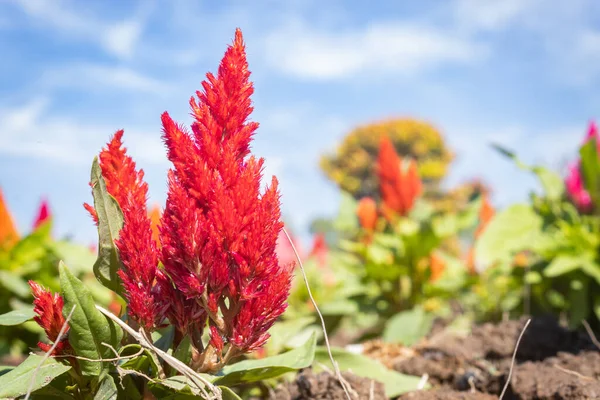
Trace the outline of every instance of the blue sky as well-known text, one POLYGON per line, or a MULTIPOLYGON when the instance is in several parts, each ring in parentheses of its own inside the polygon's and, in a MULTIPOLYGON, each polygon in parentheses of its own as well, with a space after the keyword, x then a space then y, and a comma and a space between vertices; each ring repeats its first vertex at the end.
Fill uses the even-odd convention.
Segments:
POLYGON ((189 123, 188 101, 207 71, 214 71, 237 26, 243 29, 255 88, 253 119, 261 124, 252 149, 267 160, 267 175, 276 174, 281 182, 285 216, 298 229, 305 229, 312 218, 335 213, 339 201, 337 189, 318 170, 318 155, 333 149, 343 136, 358 124, 395 116, 423 118, 440 129, 457 156, 446 184, 452 185, 471 178, 483 178, 493 186, 497 206, 524 199, 535 182, 488 148, 491 141, 516 149, 524 160, 560 168, 572 157, 589 121, 600 116, 600 3, 594 0, 509 0, 497 1, 461 0, 398 1, 298 0, 228 1, 2 0, 0 10, 0 184, 22 231, 28 231, 41 196, 49 196, 58 235, 70 233, 86 243, 95 241, 96 232, 81 204, 92 199, 87 185, 92 158, 117 129, 125 128, 125 141, 133 157, 146 172, 152 202, 164 203, 168 163, 160 139, 160 112, 167 110, 180 122, 189 123))

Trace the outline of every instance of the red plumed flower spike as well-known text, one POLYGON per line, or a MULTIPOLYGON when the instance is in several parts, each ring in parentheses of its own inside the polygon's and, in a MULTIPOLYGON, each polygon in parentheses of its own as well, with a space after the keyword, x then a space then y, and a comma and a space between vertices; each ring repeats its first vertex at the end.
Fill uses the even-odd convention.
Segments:
MULTIPOLYGON (((63 309, 64 303, 62 298, 58 293, 53 294, 35 282, 30 280, 28 283, 32 290, 34 298, 34 311, 37 315, 34 319, 44 330, 48 339, 52 342, 56 341, 62 328, 66 321, 63 315, 63 309)), ((60 342, 56 347, 53 355, 57 355, 64 354, 69 347, 66 334, 69 328, 67 327, 60 342)), ((40 349, 46 352, 52 347, 50 345, 40 342, 38 345, 40 349)))
POLYGON ((116 242, 123 268, 117 272, 123 282, 128 303, 128 315, 149 331, 154 328, 161 318, 162 301, 157 301, 154 289, 158 262, 157 246, 153 236, 152 223, 147 211, 146 201, 148 188, 147 184, 143 180, 144 174, 143 170, 137 170, 135 163, 128 154, 122 142, 123 130, 116 132, 107 145, 100 153, 99 162, 108 192, 118 201, 123 213, 124 224, 116 242))
POLYGON ((249 157, 251 139, 258 126, 256 122, 247 122, 252 110, 250 97, 253 93, 242 34, 237 29, 233 44, 227 49, 216 75, 209 73, 195 99, 190 101, 194 121, 190 132, 173 121, 167 113, 162 114, 163 136, 173 168, 169 173, 169 189, 167 201, 161 220, 160 236, 162 245, 160 257, 167 273, 176 287, 186 298, 202 305, 211 320, 211 343, 219 353, 221 349, 228 354, 239 354, 260 347, 268 337, 267 331, 285 309, 291 280, 291 270, 279 264, 275 250, 278 236, 282 228, 280 217, 280 198, 275 177, 267 189, 261 194, 263 160, 249 157))
POLYGON ((380 190, 383 202, 383 213, 389 219, 393 218, 394 213, 403 216, 408 214, 414 205, 415 201, 422 191, 422 183, 419 177, 417 165, 414 161, 410 162, 408 168, 403 168, 402 164, 402 160, 397 154, 393 144, 389 138, 385 137, 381 140, 377 169, 379 178, 380 190))

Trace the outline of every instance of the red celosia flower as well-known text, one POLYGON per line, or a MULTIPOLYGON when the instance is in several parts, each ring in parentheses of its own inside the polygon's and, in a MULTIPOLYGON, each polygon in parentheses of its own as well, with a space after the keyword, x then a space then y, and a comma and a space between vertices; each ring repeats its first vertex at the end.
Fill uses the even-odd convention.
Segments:
MULTIPOLYGON (((261 347, 268 337, 267 331, 285 309, 290 286, 291 270, 277 261, 276 242, 283 225, 280 220, 279 194, 275 177, 264 193, 260 193, 263 160, 248 156, 250 141, 259 124, 247 121, 252 110, 250 97, 253 91, 241 32, 237 29, 233 45, 227 49, 216 76, 210 73, 202 84, 203 90, 196 93, 197 99, 192 98, 190 103, 194 120, 191 135, 164 113, 162 117, 164 136, 169 158, 174 166, 169 175, 169 194, 161 222, 162 262, 176 287, 189 299, 201 302, 211 319, 226 345, 234 346, 238 353, 261 347), (224 319, 218 315, 219 308, 224 319)), ((213 348, 221 347, 213 333, 213 348)))
POLYGON ((366 229, 368 231, 374 230, 377 222, 377 205, 374 199, 368 197, 364 197, 359 201, 357 209, 357 214, 359 222, 362 228, 366 229))
POLYGON ((323 269, 327 264, 327 256, 329 251, 324 233, 319 233, 314 236, 313 246, 311 251, 310 256, 313 256, 317 258, 318 265, 323 269))
POLYGON ((3 194, 0 188, 0 248, 6 248, 10 247, 16 243, 19 239, 19 234, 16 228, 14 221, 5 201, 3 194))
MULTIPOLYGON (((153 236, 152 223, 146 209, 147 185, 142 181, 143 171, 136 172, 135 164, 126 153, 121 142, 122 131, 117 132, 100 157, 100 164, 108 192, 115 197, 123 211, 124 225, 116 242, 123 265, 119 275, 123 281, 129 306, 129 315, 148 330, 166 316, 181 334, 190 334, 201 349, 201 332, 209 319, 211 340, 209 344, 218 360, 208 360, 198 369, 212 371, 225 361, 223 353, 229 357, 261 347, 268 337, 267 331, 286 308, 292 274, 291 267, 278 261, 276 243, 283 226, 280 217, 280 198, 275 177, 267 189, 260 193, 263 159, 249 157, 250 141, 259 124, 247 121, 252 110, 250 98, 253 91, 241 32, 237 29, 233 45, 227 49, 216 76, 209 73, 195 99, 190 100, 194 121, 190 133, 174 122, 166 112, 162 116, 164 137, 169 160, 174 164, 168 175, 169 188, 166 205, 158 225, 160 250, 153 236), (160 258, 165 270, 157 267, 160 258)), ((95 216, 93 208, 86 204, 87 209, 95 216)))
POLYGON ((382 210, 384 214, 388 219, 392 218, 394 213, 404 216, 411 210, 417 197, 421 194, 422 188, 422 184, 418 174, 416 162, 411 161, 406 169, 402 167, 402 160, 395 151, 393 144, 388 137, 384 137, 381 142, 378 160, 377 170, 380 182, 380 191, 382 196, 383 204, 382 210))
MULTIPOLYGON (((135 162, 127 154, 126 149, 122 144, 123 130, 116 132, 107 146, 100 154, 99 161, 103 176, 106 182, 107 191, 117 200, 123 212, 124 224, 116 243, 123 266, 118 273, 123 282, 125 293, 128 303, 128 315, 146 329, 152 329, 162 317, 161 308, 165 306, 162 301, 156 298, 154 289, 158 262, 157 251, 150 220, 146 207, 147 185, 143 180, 143 170, 137 171, 135 162)), ((87 209, 92 212, 93 208, 86 204, 87 209)), ((96 215, 94 210, 92 217, 96 215)))
POLYGON ((49 205, 47 199, 43 199, 38 210, 38 212, 36 218, 34 222, 33 227, 34 230, 38 228, 41 225, 48 221, 51 217, 51 215, 49 209, 49 205))
MULTIPOLYGON (((32 290, 34 297, 34 311, 37 315, 34 319, 44 330, 48 338, 51 342, 55 342, 58 338, 60 331, 65 323, 65 319, 62 312, 64 303, 62 297, 56 293, 54 295, 35 282, 30 280, 29 284, 32 290)), ((69 346, 66 334, 69 328, 67 327, 61 340, 54 350, 53 355, 65 354, 70 346, 69 346)), ((38 346, 42 351, 47 352, 52 346, 39 341, 38 346)))

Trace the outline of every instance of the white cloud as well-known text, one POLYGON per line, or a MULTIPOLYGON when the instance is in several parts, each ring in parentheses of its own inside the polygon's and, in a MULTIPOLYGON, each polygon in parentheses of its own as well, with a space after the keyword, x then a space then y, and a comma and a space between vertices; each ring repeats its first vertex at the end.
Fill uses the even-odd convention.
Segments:
POLYGON ((85 40, 96 43, 109 53, 115 56, 128 59, 132 57, 140 39, 148 9, 143 9, 141 13, 121 22, 113 22, 101 20, 92 15, 90 11, 75 10, 74 4, 63 0, 9 0, 20 8, 26 15, 40 24, 52 28, 56 32, 60 32, 73 40, 85 40))
MULTIPOLYGON (((49 109, 50 103, 48 99, 40 98, 32 101, 20 107, 0 109, 0 153, 25 157, 73 166, 88 165, 92 159, 101 149, 117 129, 113 126, 94 125, 63 116, 54 116, 49 109)), ((142 163, 163 166, 167 164, 166 154, 161 139, 160 129, 157 125, 156 129, 145 130, 140 127, 126 128, 124 138, 125 145, 134 159, 138 160, 142 163)))
POLYGON ((114 89, 135 91, 149 93, 164 93, 170 91, 170 86, 161 81, 145 75, 133 69, 123 66, 94 64, 88 63, 76 63, 74 64, 66 64, 62 66, 45 70, 41 78, 41 84, 50 87, 76 87, 94 91, 99 90, 114 90, 114 89))
POLYGON ((542 5, 547 7, 547 4, 541 4, 541 0, 514 0, 492 1, 470 0, 457 0, 453 5, 455 17, 460 25, 469 29, 496 30, 504 29, 530 16, 533 9, 537 6, 542 5))
POLYGON ((131 57, 135 51, 135 48, 140 39, 143 27, 142 23, 137 20, 130 20, 107 27, 104 34, 101 38, 107 50, 123 58, 131 58, 131 57))
POLYGON ((314 30, 301 24, 295 24, 270 33, 267 37, 265 49, 268 60, 272 66, 292 75, 302 78, 327 79, 347 78, 361 74, 384 73, 409 75, 445 64, 468 64, 485 55, 485 48, 474 41, 431 27, 389 22, 372 24, 363 29, 336 33, 314 30))

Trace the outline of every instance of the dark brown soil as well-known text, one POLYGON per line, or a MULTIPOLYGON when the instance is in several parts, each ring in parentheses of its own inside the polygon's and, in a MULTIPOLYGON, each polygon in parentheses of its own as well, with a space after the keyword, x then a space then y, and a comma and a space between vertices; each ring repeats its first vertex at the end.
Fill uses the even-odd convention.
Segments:
POLYGON ((438 389, 434 390, 429 390, 413 392, 405 394, 398 398, 402 400, 496 400, 499 398, 493 395, 477 392, 463 392, 446 389, 438 389))
MULTIPOLYGON (((346 395, 341 385, 335 376, 327 372, 322 372, 316 375, 309 369, 303 371, 291 382, 284 385, 280 385, 270 397, 270 400, 347 400, 346 395)), ((352 398, 361 399, 385 400, 386 398, 383 384, 370 379, 358 377, 349 373, 341 373, 344 378, 356 394, 352 398)))
MULTIPOLYGON (((447 390, 462 391, 463 393, 433 391, 411 394, 415 399, 476 398, 482 397, 456 397, 475 391, 498 396, 507 380, 515 344, 527 320, 523 319, 519 321, 508 321, 497 324, 486 324, 474 327, 471 334, 464 338, 447 335, 439 335, 414 349, 417 354, 412 357, 399 359, 393 367, 400 372, 418 376, 428 374, 430 383, 435 387, 447 390)), ((532 320, 521 341, 517 354, 513 377, 504 399, 566 399, 600 399, 600 353, 586 334, 570 331, 559 326, 554 319, 537 318, 532 320)))

